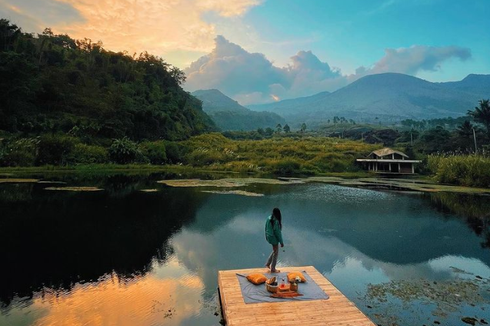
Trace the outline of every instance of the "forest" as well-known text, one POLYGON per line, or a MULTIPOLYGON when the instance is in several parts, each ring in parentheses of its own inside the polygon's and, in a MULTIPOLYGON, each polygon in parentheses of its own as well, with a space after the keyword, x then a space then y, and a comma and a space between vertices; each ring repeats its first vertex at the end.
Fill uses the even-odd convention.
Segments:
POLYGON ((165 139, 170 140, 179 140, 216 129, 213 122, 201 109, 201 102, 183 90, 181 85, 185 80, 184 73, 158 57, 145 52, 140 54, 118 53, 105 50, 100 42, 95 43, 88 39, 75 40, 66 35, 56 35, 48 28, 41 34, 36 35, 25 33, 17 26, 2 18, 0 22, 0 129, 7 133, 27 137, 45 134, 63 134, 78 138, 84 144, 107 144, 108 140, 126 137, 136 141, 165 139))

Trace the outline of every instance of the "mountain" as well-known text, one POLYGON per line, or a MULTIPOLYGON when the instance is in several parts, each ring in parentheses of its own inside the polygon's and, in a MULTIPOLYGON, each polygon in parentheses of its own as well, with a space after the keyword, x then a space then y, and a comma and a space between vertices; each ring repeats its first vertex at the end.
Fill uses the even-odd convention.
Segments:
POLYGON ((215 89, 211 89, 209 90, 199 90, 192 93, 192 95, 202 101, 202 105, 204 112, 208 114, 219 128, 223 130, 255 130, 259 128, 265 128, 269 127, 274 128, 278 123, 283 124, 285 123, 285 119, 275 113, 267 112, 256 112, 242 106, 237 102, 215 89))
POLYGON ((236 101, 223 94, 223 93, 216 89, 211 89, 207 90, 197 90, 191 94, 196 97, 202 101, 203 105, 203 109, 207 114, 213 113, 227 111, 238 113, 245 113, 250 112, 250 110, 242 106, 236 101))
POLYGON ((478 74, 470 74, 461 81, 440 83, 442 85, 452 89, 455 89, 467 92, 474 93, 481 95, 481 98, 490 98, 490 75, 478 74))
POLYGON ((480 99, 490 97, 490 75, 470 75, 460 82, 433 83, 411 76, 395 73, 386 73, 366 76, 332 93, 320 93, 313 96, 260 105, 248 106, 257 111, 267 110, 283 115, 288 122, 303 121, 314 125, 323 122, 336 116, 341 116, 359 121, 374 121, 376 117, 383 121, 392 121, 409 118, 414 119, 427 119, 450 116, 455 117, 465 115, 468 110, 474 108, 480 99))

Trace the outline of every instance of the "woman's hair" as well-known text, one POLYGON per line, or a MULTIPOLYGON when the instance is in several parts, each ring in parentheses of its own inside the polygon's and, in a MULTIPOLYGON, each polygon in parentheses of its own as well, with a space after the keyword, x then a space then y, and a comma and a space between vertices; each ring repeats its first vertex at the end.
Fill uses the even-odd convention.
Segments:
MULTIPOLYGON (((280 229, 282 229, 282 218, 280 210, 276 207, 277 208, 274 208, 272 213, 273 217, 275 217, 279 223, 280 229)), ((274 220, 274 219, 271 219, 271 223, 273 226, 274 220)))

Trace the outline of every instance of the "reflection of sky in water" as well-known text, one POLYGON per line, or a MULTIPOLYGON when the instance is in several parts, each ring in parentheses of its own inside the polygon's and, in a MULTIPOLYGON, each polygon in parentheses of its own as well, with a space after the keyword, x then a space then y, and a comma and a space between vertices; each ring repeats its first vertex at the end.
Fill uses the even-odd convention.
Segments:
MULTIPOLYGON (((447 218, 427 205, 420 196, 390 193, 324 185, 318 186, 298 186, 285 192, 256 199, 252 201, 244 197, 231 197, 212 196, 199 210, 194 224, 175 235, 171 240, 177 259, 200 276, 204 283, 207 295, 212 294, 217 285, 216 272, 221 269, 244 268, 262 266, 270 250, 263 236, 264 221, 271 208, 277 206, 281 208, 284 218, 284 234, 286 246, 280 253, 279 266, 313 265, 318 269, 352 300, 368 313, 359 298, 359 294, 365 293, 367 284, 386 282, 392 280, 417 279, 442 280, 463 276, 459 273, 455 273, 453 267, 485 277, 490 277, 490 257, 488 249, 481 249, 479 238, 460 220, 447 218), (225 205, 231 209, 219 210, 220 205, 225 205)), ((420 308, 425 314, 430 310, 420 308)))
MULTIPOLYGON (((298 185, 286 187, 255 186, 250 187, 252 191, 267 193, 264 197, 250 197, 230 195, 200 194, 198 190, 175 190, 176 196, 206 196, 198 208, 193 219, 169 238, 168 247, 172 248, 170 259, 165 261, 153 260, 149 274, 127 279, 118 279, 115 273, 103 277, 97 282, 75 285, 71 291, 54 293, 47 290, 22 304, 20 298, 5 312, 0 315, 0 325, 216 325, 220 319, 214 315, 217 283, 217 270, 262 267, 271 249, 264 239, 264 221, 274 206, 280 207, 283 213, 285 248, 280 251, 279 266, 313 265, 328 278, 366 313, 370 313, 359 298, 369 283, 380 283, 392 280, 417 279, 439 280, 471 276, 457 272, 457 268, 484 277, 490 277, 490 250, 481 248, 481 239, 461 220, 435 211, 421 196, 400 194, 326 185, 298 185)), ((430 314, 430 308, 416 307, 416 314, 430 314)), ((172 196, 173 190, 168 188, 164 196, 172 196)), ((405 310, 406 320, 415 318, 405 310)))
POLYGON ((48 289, 44 292, 40 293, 27 305, 22 309, 14 309, 5 316, 0 314, 0 325, 34 325, 38 326, 65 325, 119 325, 157 325, 163 323, 167 325, 184 325, 188 324, 215 325, 216 321, 212 308, 202 309, 202 295, 203 285, 201 279, 181 265, 175 259, 171 259, 164 264, 160 266, 155 263, 153 273, 142 277, 138 276, 131 279, 119 279, 116 274, 103 276, 99 281, 77 285, 70 291, 60 293, 48 289), (32 314, 29 318, 25 318, 25 313, 32 314))

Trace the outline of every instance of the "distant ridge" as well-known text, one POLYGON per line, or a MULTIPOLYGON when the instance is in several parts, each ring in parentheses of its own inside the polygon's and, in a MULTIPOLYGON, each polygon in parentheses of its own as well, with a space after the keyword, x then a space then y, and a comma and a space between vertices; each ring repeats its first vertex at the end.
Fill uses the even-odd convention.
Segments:
POLYGON ((396 73, 385 73, 366 76, 332 93, 324 92, 316 94, 312 96, 259 105, 250 105, 249 108, 259 111, 266 110, 280 114, 290 121, 304 121, 312 123, 318 123, 337 116, 342 116, 349 119, 368 121, 378 118, 384 120, 397 120, 409 118, 416 119, 427 119, 441 117, 455 117, 465 115, 468 110, 476 106, 479 99, 490 98, 490 75, 469 75, 461 81, 440 83, 434 83, 412 76, 396 73))
POLYGON ((259 128, 274 128, 278 123, 283 124, 285 123, 285 119, 275 113, 267 112, 256 112, 242 106, 237 102, 222 93, 216 89, 212 89, 208 90, 197 90, 191 94, 202 101, 203 110, 207 113, 219 128, 223 130, 242 130, 244 131, 255 130, 259 128))

